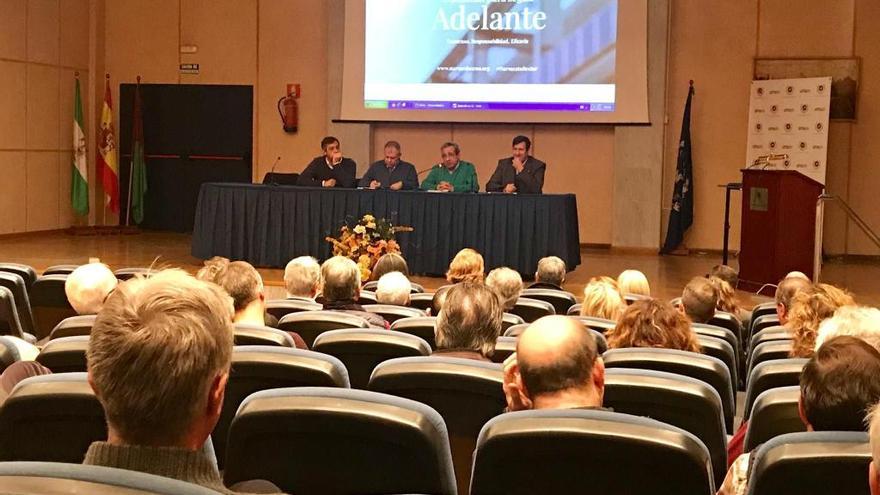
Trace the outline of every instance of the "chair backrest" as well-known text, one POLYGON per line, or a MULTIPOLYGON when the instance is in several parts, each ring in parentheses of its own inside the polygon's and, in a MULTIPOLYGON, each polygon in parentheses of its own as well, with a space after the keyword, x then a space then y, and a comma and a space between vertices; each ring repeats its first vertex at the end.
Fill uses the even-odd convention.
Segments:
POLYGON ((20 276, 25 283, 27 289, 28 291, 37 277, 36 272, 32 266, 19 263, 4 262, 0 264, 0 272, 14 273, 20 276))
POLYGON ((400 332, 372 329, 347 329, 330 331, 322 334, 315 340, 313 350, 336 357, 343 363, 348 371, 352 388, 366 389, 373 371, 379 364, 391 359, 418 356, 429 356, 432 348, 426 341, 416 336, 400 332))
POLYGON ((727 367, 722 361, 716 358, 697 353, 677 350, 652 348, 625 348, 608 350, 603 356, 604 363, 606 368, 626 368, 649 369, 680 374, 704 381, 714 388, 721 398, 727 432, 733 432, 734 404, 734 393, 731 380, 731 376, 727 367))
POLYGON ((759 344, 766 342, 786 340, 792 340, 792 333, 783 326, 771 326, 763 329, 759 332, 754 333, 751 338, 748 349, 749 356, 759 344))
POLYGON ((0 409, 0 461, 18 460, 81 463, 90 444, 95 441, 106 440, 107 434, 104 412, 87 381, 86 373, 65 373, 32 377, 18 383, 0 409))
POLYGON ((519 316, 526 322, 530 323, 544 316, 556 314, 554 307, 551 303, 541 300, 533 299, 525 297, 520 297, 516 302, 515 306, 509 312, 519 316))
POLYGON ((23 339, 25 338, 19 318, 15 300, 13 294, 8 288, 0 286, 0 334, 9 335, 23 339))
POLYGON ((432 293, 415 293, 410 295, 410 305, 415 308, 420 309, 424 311, 430 310, 432 305, 434 294, 432 293))
POLYGON ((519 337, 523 331, 531 325, 527 323, 522 323, 524 324, 513 325, 509 327, 503 332, 503 336, 510 337, 519 337))
POLYGON ((48 368, 54 373, 62 373, 87 372, 87 359, 86 355, 89 342, 89 336, 78 336, 64 337, 53 339, 47 342, 35 360, 47 368, 48 368))
POLYGON ((43 272, 41 276, 56 275, 67 275, 71 273, 81 265, 75 264, 58 264, 47 267, 43 272))
POLYGON ((48 462, 24 462, 0 462, 0 483, 5 493, 13 493, 17 495, 51 495, 74 494, 111 495, 217 495, 218 492, 205 487, 166 477, 128 470, 90 465, 48 462))
POLYGON ((279 320, 288 314, 305 311, 318 311, 322 309, 322 305, 313 301, 308 301, 300 299, 276 299, 266 301, 266 312, 273 316, 279 320))
POLYGON ((291 348, 295 347, 295 343, 292 337, 287 332, 270 327, 261 325, 242 323, 235 323, 233 333, 234 341, 234 345, 238 346, 249 345, 261 345, 287 347, 291 348))
POLYGON ((793 340, 779 340, 775 341, 763 342, 755 347, 749 357, 748 364, 749 375, 751 370, 761 363, 770 360, 785 359, 789 358, 793 345, 793 340))
POLYGON ((739 382, 738 373, 738 364, 735 351, 727 341, 719 338, 697 334, 697 337, 703 354, 717 358, 724 362, 730 373, 733 386, 738 386, 739 382))
POLYGON ((570 316, 576 319, 588 327, 603 334, 616 326, 616 322, 602 318, 585 316, 570 316))
POLYGON ((852 495, 869 495, 868 476, 868 466, 871 461, 871 451, 867 432, 804 432, 781 435, 765 443, 757 450, 749 484, 749 495, 815 495, 833 493, 852 495))
POLYGON ((130 279, 138 275, 142 275, 147 276, 154 272, 155 270, 151 268, 143 267, 126 267, 118 269, 113 272, 116 277, 119 281, 125 281, 130 279))
POLYGON ((280 319, 278 326, 280 330, 295 332, 301 336, 309 348, 313 345, 315 338, 325 331, 348 328, 365 328, 369 326, 367 321, 357 316, 341 312, 319 310, 321 311, 305 311, 289 314, 280 319))
POLYGON ((576 296, 570 292, 552 289, 534 288, 527 288, 522 291, 521 296, 527 298, 539 300, 551 303, 553 306, 556 314, 564 315, 573 305, 577 304, 576 296))
POLYGON ((365 311, 381 315, 386 321, 392 323, 400 319, 410 317, 415 317, 426 316, 425 312, 417 308, 380 304, 370 304, 362 306, 365 311))
POLYGON ((524 319, 518 315, 511 313, 504 312, 502 319, 502 333, 511 326, 526 323, 524 319))
POLYGON ((81 336, 89 336, 97 315, 79 315, 66 318, 57 324, 50 333, 49 340, 66 337, 81 336))
POLYGON ((307 387, 303 388, 268 390, 253 394, 243 402, 232 424, 224 479, 227 485, 250 479, 269 479, 284 491, 301 495, 335 493, 430 493, 440 495, 456 494, 455 481, 446 426, 439 413, 426 405, 410 400, 369 391, 307 387))
POLYGON ((729 329, 714 325, 696 323, 692 323, 691 327, 696 334, 700 335, 704 335, 723 339, 729 343, 737 353, 737 362, 739 363, 742 356, 743 347, 736 334, 729 329))
POLYGON ((752 316, 751 321, 754 322, 758 318, 764 315, 769 315, 776 314, 776 304, 775 300, 771 300, 766 302, 755 305, 752 310, 752 316))
POLYGON ((273 346, 237 346, 233 349, 231 370, 225 393, 223 406, 220 417, 212 435, 213 444, 222 467, 226 449, 229 427, 239 406, 250 394, 263 390, 291 387, 308 387, 315 386, 348 388, 350 383, 346 367, 335 357, 312 351, 273 346))
POLYGON ((798 386, 801 373, 804 366, 808 360, 804 358, 786 358, 766 361, 759 364, 752 369, 748 378, 745 399, 743 419, 748 420, 751 414, 752 408, 757 397, 765 391, 779 387, 798 386))
MULTIPOLYGON (((378 281, 369 281, 362 285, 362 290, 369 291, 375 293, 378 287, 378 281)), ((424 293, 424 287, 419 284, 414 282, 410 282, 411 288, 411 294, 424 293)))
POLYGON ((5 272, 0 269, 0 286, 5 287, 11 291, 14 301, 22 331, 35 336, 35 327, 30 303, 28 283, 19 274, 12 272, 5 272))
POLYGON ((391 324, 391 330, 399 331, 405 333, 419 337, 428 343, 432 350, 436 349, 435 334, 436 316, 424 316, 422 317, 414 317, 404 318, 396 321, 391 324))
POLYGON ((643 300, 647 300, 652 298, 651 296, 636 294, 626 293, 623 297, 626 304, 629 305, 636 301, 643 300))
POLYGON ((752 413, 748 423, 744 444, 744 451, 750 451, 771 439, 782 434, 806 431, 806 427, 800 417, 798 407, 800 388, 796 386, 774 388, 762 392, 755 401, 752 413))
POLYGON ((18 349, 11 339, 0 336, 0 374, 8 367, 21 359, 21 357, 18 349))
POLYGON ((582 307, 582 303, 578 303, 573 305, 567 310, 566 314, 572 316, 581 314, 580 313, 580 311, 582 307))
POLYGON ((496 363, 502 363, 511 355, 516 352, 517 337, 513 337, 499 336, 496 340, 495 349, 493 354, 491 357, 492 361, 496 363))
POLYGON ((703 442, 711 455, 715 485, 720 487, 727 470, 726 435, 721 400, 716 391, 705 382, 681 375, 652 370, 626 369, 608 369, 605 376, 604 406, 611 408, 616 412, 651 418, 682 429, 691 433, 703 442))
POLYGON ((743 334, 742 325, 738 318, 734 315, 730 313, 720 311, 716 311, 715 315, 707 324, 718 326, 729 329, 736 335, 738 340, 741 344, 745 342, 743 334))
POLYGON ((459 493, 467 493, 473 452, 480 429, 490 419, 502 413, 507 405, 502 385, 504 372, 499 365, 472 360, 438 357, 416 358, 386 360, 377 366, 369 382, 369 390, 411 399, 427 405, 439 412, 447 426, 459 493))
POLYGON ((370 304, 378 304, 378 300, 374 291, 361 290, 359 296, 358 300, 359 304, 363 305, 370 304))
POLYGON ((481 431, 476 448, 470 495, 558 493, 645 493, 653 482, 666 493, 705 495, 714 493, 709 452, 701 441, 686 431, 651 419, 600 410, 557 410, 548 409, 507 413, 490 420, 481 431))
POLYGON ((36 336, 38 340, 48 336, 53 328, 61 321, 77 314, 67 299, 64 287, 67 278, 67 274, 45 274, 37 278, 31 289, 30 300, 35 326, 36 336))
POLYGON ((751 336, 758 332, 766 328, 780 325, 780 321, 777 315, 775 314, 766 314, 753 319, 751 327, 751 336))

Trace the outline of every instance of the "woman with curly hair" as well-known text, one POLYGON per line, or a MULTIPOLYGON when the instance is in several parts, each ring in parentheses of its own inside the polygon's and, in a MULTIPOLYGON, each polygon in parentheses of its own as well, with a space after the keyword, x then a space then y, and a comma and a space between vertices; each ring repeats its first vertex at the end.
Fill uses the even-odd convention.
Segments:
POLYGON ((690 323, 686 317, 669 303, 658 299, 635 301, 624 310, 616 326, 605 334, 610 348, 646 347, 674 349, 695 352, 700 352, 701 348, 696 335, 691 328, 690 323))
POLYGON ((843 306, 856 305, 853 297, 846 291, 829 284, 820 283, 801 291, 794 296, 791 307, 787 315, 787 322, 784 326, 792 333, 793 345, 790 357, 797 358, 810 358, 814 353, 815 343, 819 327, 822 321, 833 316, 836 310, 843 306))
POLYGON ((580 316, 585 316, 601 318, 614 321, 618 320, 626 305, 618 289, 616 281, 612 278, 605 276, 601 277, 592 277, 584 289, 584 297, 580 312, 580 316))
POLYGON ((714 287, 715 287, 718 294, 717 310, 729 313, 741 319, 740 313, 741 309, 736 299, 736 294, 734 288, 726 281, 716 276, 712 276, 708 278, 714 287))
POLYGON ((446 275, 447 280, 450 284, 454 284, 465 281, 481 283, 484 281, 484 261, 482 255, 474 249, 466 248, 459 251, 452 260, 446 275))

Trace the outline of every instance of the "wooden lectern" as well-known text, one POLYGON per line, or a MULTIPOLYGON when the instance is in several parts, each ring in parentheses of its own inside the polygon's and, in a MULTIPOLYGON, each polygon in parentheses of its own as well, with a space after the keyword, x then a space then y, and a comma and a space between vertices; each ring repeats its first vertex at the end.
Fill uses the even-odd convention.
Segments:
POLYGON ((812 278, 813 270, 816 212, 817 200, 823 192, 824 185, 796 171, 786 170, 743 169, 741 248, 739 256, 739 289, 755 291, 765 284, 777 284, 789 271, 798 270, 812 278))

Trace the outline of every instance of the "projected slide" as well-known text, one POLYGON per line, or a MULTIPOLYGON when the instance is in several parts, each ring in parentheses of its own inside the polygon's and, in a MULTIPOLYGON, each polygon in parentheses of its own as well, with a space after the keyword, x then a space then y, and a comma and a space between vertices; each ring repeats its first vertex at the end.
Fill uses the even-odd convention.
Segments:
POLYGON ((615 71, 616 67, 618 0, 365 0, 364 107, 369 109, 410 110, 520 111, 611 112, 615 111, 615 71))

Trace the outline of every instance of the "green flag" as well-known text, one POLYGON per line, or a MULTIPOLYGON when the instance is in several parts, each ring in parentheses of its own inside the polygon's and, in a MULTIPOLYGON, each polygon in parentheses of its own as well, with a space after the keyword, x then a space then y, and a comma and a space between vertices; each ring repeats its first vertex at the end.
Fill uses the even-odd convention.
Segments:
POLYGON ((71 197, 72 208, 77 215, 86 215, 89 211, 88 187, 87 176, 86 143, 84 132, 83 119, 83 112, 80 91, 79 78, 75 79, 75 95, 73 129, 73 136, 74 156, 72 164, 72 174, 71 197))
POLYGON ((144 155, 142 107, 139 84, 135 87, 135 94, 133 115, 132 140, 133 144, 132 151, 132 158, 130 172, 130 214, 136 224, 140 224, 144 218, 144 201, 147 188, 146 167, 144 155))

